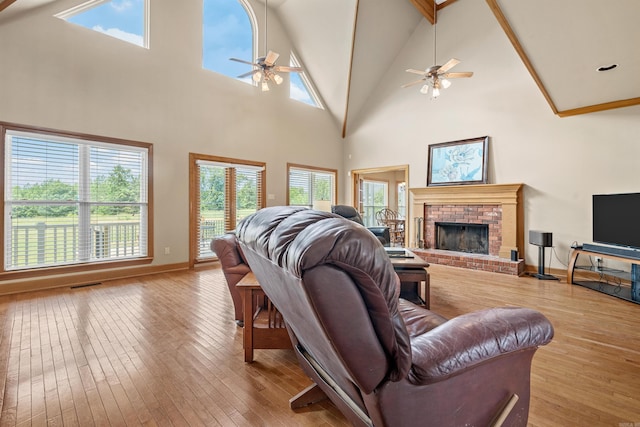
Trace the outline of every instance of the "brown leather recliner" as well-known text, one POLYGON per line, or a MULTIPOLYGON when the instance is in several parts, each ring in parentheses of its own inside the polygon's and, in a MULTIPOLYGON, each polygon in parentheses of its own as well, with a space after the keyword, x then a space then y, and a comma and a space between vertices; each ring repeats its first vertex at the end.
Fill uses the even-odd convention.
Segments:
POLYGON ((552 340, 553 329, 549 321, 539 312, 527 308, 502 307, 462 315, 451 320, 399 298, 399 280, 380 242, 364 227, 333 214, 293 207, 272 207, 263 209, 241 221, 236 230, 243 252, 267 295, 281 310, 301 366, 316 384, 309 392, 317 396, 319 387, 355 426, 487 426, 497 419, 507 426, 526 426, 529 408, 531 360, 538 347, 552 340))
POLYGON ((234 307, 235 321, 239 326, 243 326, 243 303, 241 295, 236 285, 243 277, 251 271, 242 254, 239 249, 236 236, 232 232, 213 238, 210 245, 211 250, 215 253, 219 260, 231 295, 234 307))

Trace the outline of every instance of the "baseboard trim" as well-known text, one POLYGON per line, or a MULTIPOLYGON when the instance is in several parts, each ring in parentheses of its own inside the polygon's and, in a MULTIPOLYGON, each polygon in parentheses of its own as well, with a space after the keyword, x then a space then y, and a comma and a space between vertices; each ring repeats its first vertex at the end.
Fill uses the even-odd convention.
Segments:
POLYGON ((127 268, 93 271, 75 274, 65 274, 34 278, 7 283, 0 284, 0 295, 5 295, 49 289, 56 288, 77 286, 112 280, 129 278, 160 273, 183 270, 187 270, 190 267, 188 262, 158 265, 149 265, 127 268))

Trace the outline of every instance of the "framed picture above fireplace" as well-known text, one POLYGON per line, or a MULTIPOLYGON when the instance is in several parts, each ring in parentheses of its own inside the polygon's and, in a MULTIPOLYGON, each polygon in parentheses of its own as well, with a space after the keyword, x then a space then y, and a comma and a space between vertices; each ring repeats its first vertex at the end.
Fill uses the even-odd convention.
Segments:
POLYGON ((459 185, 464 184, 487 184, 487 165, 489 136, 475 138, 429 145, 427 186, 459 185))

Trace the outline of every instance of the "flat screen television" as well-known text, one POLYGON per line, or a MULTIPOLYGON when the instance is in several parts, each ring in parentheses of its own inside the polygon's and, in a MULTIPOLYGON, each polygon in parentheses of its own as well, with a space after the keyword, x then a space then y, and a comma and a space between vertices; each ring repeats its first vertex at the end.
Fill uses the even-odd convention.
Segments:
POLYGON ((593 211, 593 233, 592 237, 594 242, 599 243, 640 249, 640 193, 628 193, 626 194, 615 194, 593 195, 592 203, 593 211))

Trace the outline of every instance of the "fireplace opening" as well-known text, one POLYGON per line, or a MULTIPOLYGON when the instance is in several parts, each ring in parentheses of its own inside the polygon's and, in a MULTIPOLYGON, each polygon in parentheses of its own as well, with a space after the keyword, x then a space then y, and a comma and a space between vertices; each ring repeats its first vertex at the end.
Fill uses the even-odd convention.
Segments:
POLYGON ((459 223, 435 222, 436 234, 436 249, 478 254, 489 254, 489 228, 488 224, 475 224, 459 223))

